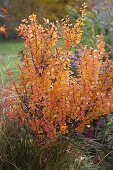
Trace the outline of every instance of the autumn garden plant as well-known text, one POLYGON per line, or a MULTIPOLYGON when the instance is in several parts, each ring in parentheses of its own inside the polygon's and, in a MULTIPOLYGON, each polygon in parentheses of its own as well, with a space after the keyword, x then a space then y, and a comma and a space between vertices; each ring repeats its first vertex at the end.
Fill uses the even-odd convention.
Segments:
POLYGON ((78 71, 75 77, 70 70, 71 64, 71 58, 73 58, 73 54, 72 49, 77 47, 80 42, 82 35, 82 27, 84 23, 85 5, 82 10, 82 15, 73 27, 70 23, 69 18, 55 23, 50 23, 49 20, 45 20, 44 27, 38 23, 35 15, 31 15, 28 19, 23 20, 23 24, 18 27, 19 35, 24 39, 25 48, 22 55, 22 62, 17 66, 20 71, 20 76, 18 84, 15 82, 13 73, 8 70, 8 73, 11 79, 11 85, 8 92, 7 90, 7 95, 11 96, 10 100, 6 100, 5 104, 9 105, 7 115, 12 119, 17 120, 19 126, 24 126, 29 134, 34 138, 34 136, 37 140, 42 141, 49 139, 54 139, 59 136, 74 132, 82 133, 87 125, 92 123, 93 120, 96 120, 103 116, 110 114, 113 110, 113 62, 110 60, 108 55, 105 51, 105 43, 102 35, 97 37, 97 45, 96 49, 90 48, 83 46, 79 52, 78 57, 75 57, 75 69, 78 71))
POLYGON ((18 27, 19 34, 24 40, 25 49, 21 53, 21 62, 17 65, 20 72, 19 80, 15 82, 15 74, 10 70, 6 70, 11 80, 11 84, 0 92, 2 103, 2 108, 4 109, 2 123, 0 127, 0 140, 1 144, 0 153, 0 158, 2 170, 6 169, 10 170, 17 169, 61 170, 67 169, 71 170, 75 169, 82 170, 91 170, 96 169, 102 170, 110 168, 112 169, 112 159, 113 155, 112 146, 112 129, 111 127, 112 121, 102 128, 100 133, 98 128, 95 135, 96 140, 85 139, 82 135, 88 125, 92 126, 94 120, 97 120, 113 112, 113 61, 109 59, 109 55, 105 51, 104 37, 101 35, 97 36, 97 40, 95 49, 88 46, 82 46, 75 57, 74 53, 82 38, 82 28, 84 24, 84 17, 86 14, 84 5, 83 7, 81 16, 73 26, 68 18, 55 23, 51 23, 46 19, 44 25, 39 24, 35 15, 31 15, 28 19, 23 20, 23 23, 18 27), (73 74, 71 67, 76 74, 73 74), (39 144, 44 144, 43 146, 39 144))

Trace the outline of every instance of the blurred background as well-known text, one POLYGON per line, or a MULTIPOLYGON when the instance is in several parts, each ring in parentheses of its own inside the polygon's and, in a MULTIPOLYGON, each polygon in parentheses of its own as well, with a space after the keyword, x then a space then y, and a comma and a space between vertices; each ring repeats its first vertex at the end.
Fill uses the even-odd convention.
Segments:
MULTIPOLYGON (((81 6, 83 2, 83 0, 0 0, 0 8, 3 8, 7 10, 7 14, 6 16, 2 16, 2 14, 0 14, 0 25, 5 25, 9 30, 8 34, 6 38, 11 39, 15 39, 17 36, 15 29, 20 23, 22 19, 26 18, 33 13, 36 14, 39 21, 39 22, 43 23, 43 18, 47 18, 51 21, 60 20, 58 19, 64 18, 67 14, 68 8, 71 7, 72 7, 78 11, 81 6)), ((3 38, 5 38, 4 36, 3 38)))
MULTIPOLYGON (((97 14, 100 21, 99 21, 102 25, 106 31, 111 23, 111 22, 113 15, 113 0, 0 0, 0 8, 1 8, 5 9, 4 14, 1 11, 0 14, 0 26, 3 25, 5 25, 8 29, 8 31, 6 35, 2 34, 1 36, 0 34, 0 39, 16 39, 17 37, 17 33, 15 29, 17 27, 18 27, 21 22, 21 20, 26 18, 33 13, 37 15, 38 21, 41 23, 43 23, 43 18, 47 18, 51 21, 59 20, 60 19, 66 17, 66 15, 70 15, 71 19, 74 21, 79 15, 79 11, 84 1, 85 2, 88 4, 88 10, 94 12, 95 10, 97 14)), ((91 20, 93 20, 93 22, 96 17, 95 15, 91 20)))

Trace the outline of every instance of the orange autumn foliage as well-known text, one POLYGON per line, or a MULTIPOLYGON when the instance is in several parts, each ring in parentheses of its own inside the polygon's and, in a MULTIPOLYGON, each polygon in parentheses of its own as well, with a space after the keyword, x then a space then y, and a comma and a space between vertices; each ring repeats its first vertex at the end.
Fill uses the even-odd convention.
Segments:
POLYGON ((7 30, 5 26, 0 26, 0 33, 6 34, 7 30))
MULTIPOLYGON (((0 33, 4 34, 7 38, 7 30, 6 26, 2 26, 4 25, 0 26, 0 33)), ((8 15, 8 11, 4 8, 0 8, 0 11, 4 17, 7 15, 8 15)))
MULTIPOLYGON (((70 69, 70 60, 73 55, 71 48, 77 46, 81 40, 82 32, 81 27, 83 24, 83 18, 78 19, 76 24, 72 27, 68 18, 60 22, 50 23, 49 20, 45 20, 45 26, 40 25, 37 21, 35 15, 31 15, 28 19, 24 20, 22 24, 18 27, 19 34, 23 39, 25 44, 25 48, 22 61, 18 67, 21 72, 18 84, 14 81, 12 72, 8 72, 12 80, 12 84, 9 89, 8 93, 12 96, 8 102, 9 106, 9 112, 7 113, 11 118, 19 120, 22 126, 23 125, 30 128, 32 132, 36 135, 38 139, 49 138, 51 139, 60 134, 65 134, 74 129, 76 131, 83 132, 85 125, 90 124, 93 120, 110 113, 113 112, 113 62, 109 58, 107 53, 105 53, 105 44, 102 35, 98 36, 97 41, 97 49, 89 49, 85 45, 79 52, 79 59, 75 61, 78 74, 77 76, 72 76, 70 69), (61 40, 62 45, 58 46, 61 40)), ((82 15, 85 16, 85 6, 82 11, 82 15)))

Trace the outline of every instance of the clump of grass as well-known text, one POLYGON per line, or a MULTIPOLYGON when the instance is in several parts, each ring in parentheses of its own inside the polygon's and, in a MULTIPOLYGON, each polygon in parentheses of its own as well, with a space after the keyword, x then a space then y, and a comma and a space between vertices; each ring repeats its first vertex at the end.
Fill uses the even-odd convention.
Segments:
POLYGON ((112 159, 113 157, 112 153, 112 149, 108 147, 106 150, 107 146, 98 142, 95 140, 90 140, 76 134, 72 137, 72 136, 67 137, 67 136, 58 139, 58 141, 56 142, 51 141, 45 145, 39 145, 38 141, 37 140, 34 144, 28 135, 26 133, 25 128, 21 129, 20 127, 16 127, 14 122, 10 121, 6 118, 5 117, 1 117, 2 122, 2 126, 0 128, 0 154, 1 170, 35 170, 90 170, 112 170, 112 164, 108 158, 112 159))
POLYGON ((16 127, 14 123, 10 122, 9 123, 8 119, 2 127, 0 131, 0 149, 1 169, 4 170, 17 170, 24 169, 22 170, 26 169, 24 170, 30 169, 34 169, 34 168, 42 170, 41 166, 38 160, 39 155, 38 154, 39 150, 37 150, 27 138, 25 134, 21 135, 20 129, 16 127))

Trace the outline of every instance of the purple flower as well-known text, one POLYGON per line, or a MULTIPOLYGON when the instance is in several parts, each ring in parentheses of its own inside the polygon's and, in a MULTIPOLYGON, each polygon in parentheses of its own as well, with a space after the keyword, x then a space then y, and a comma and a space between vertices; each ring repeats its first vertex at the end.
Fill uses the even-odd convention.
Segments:
POLYGON ((75 62, 71 62, 71 64, 72 68, 76 68, 77 66, 75 62))

